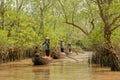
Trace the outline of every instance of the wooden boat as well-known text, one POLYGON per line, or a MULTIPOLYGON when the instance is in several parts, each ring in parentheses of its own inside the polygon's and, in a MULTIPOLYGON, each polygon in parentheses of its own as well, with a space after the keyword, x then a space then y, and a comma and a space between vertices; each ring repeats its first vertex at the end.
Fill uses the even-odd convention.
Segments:
POLYGON ((54 59, 61 59, 66 57, 66 54, 64 53, 54 53, 50 55, 52 56, 51 57, 54 59))
POLYGON ((40 56, 39 54, 35 54, 33 58, 32 59, 33 64, 36 65, 45 65, 50 63, 52 59, 48 59, 40 56))

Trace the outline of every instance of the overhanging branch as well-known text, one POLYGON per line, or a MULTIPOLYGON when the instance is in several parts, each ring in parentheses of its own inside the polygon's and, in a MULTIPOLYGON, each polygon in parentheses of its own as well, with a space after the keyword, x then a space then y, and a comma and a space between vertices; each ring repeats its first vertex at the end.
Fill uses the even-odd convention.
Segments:
POLYGON ((92 33, 93 30, 95 26, 94 25, 94 20, 91 21, 92 29, 91 28, 90 32, 85 31, 84 29, 77 25, 71 22, 65 22, 65 23, 73 26, 81 30, 85 35, 90 35, 88 34, 92 33))
POLYGON ((111 30, 112 31, 113 31, 120 27, 120 24, 118 25, 111 30))
POLYGON ((64 6, 60 0, 57 1, 60 3, 60 4, 62 8, 64 15, 66 22, 68 21, 66 13, 64 6))
POLYGON ((73 23, 69 22, 65 22, 65 23, 73 26, 79 29, 86 35, 87 35, 89 34, 85 31, 79 26, 73 23))
POLYGON ((59 0, 58 1, 60 4, 62 8, 65 19, 65 23, 73 26, 81 30, 85 35, 90 35, 88 34, 92 33, 93 30, 95 26, 94 25, 94 20, 93 18, 91 22, 90 22, 92 26, 92 28, 89 32, 86 30, 85 30, 81 27, 75 24, 74 21, 75 12, 76 8, 75 10, 76 5, 73 6, 72 21, 73 22, 69 22, 68 19, 65 9, 65 7, 61 1, 59 0))
POLYGON ((110 25, 110 26, 114 25, 116 21, 120 18, 120 14, 116 17, 115 17, 110 25))
POLYGON ((102 0, 96 0, 96 2, 98 6, 100 13, 100 15, 104 23, 106 23, 105 17, 101 4, 103 3, 102 0))
POLYGON ((92 26, 92 27, 91 32, 90 30, 89 34, 93 32, 92 31, 93 31, 95 27, 94 23, 94 19, 90 22, 92 26))

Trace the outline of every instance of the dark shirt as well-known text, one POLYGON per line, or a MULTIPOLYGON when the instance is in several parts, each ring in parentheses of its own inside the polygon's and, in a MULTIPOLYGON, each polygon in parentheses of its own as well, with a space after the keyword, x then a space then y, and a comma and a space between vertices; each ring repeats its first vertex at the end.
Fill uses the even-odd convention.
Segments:
POLYGON ((71 45, 69 43, 68 45, 68 49, 71 49, 71 45))
POLYGON ((46 41, 42 44, 45 45, 45 50, 49 50, 50 46, 50 42, 48 41, 46 41))
POLYGON ((60 48, 64 48, 64 43, 62 42, 60 42, 60 48))

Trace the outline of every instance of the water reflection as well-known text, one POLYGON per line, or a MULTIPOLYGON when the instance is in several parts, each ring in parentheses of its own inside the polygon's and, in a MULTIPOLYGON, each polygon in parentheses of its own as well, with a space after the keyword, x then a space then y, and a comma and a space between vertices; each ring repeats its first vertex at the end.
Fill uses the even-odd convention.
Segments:
POLYGON ((119 78, 120 73, 118 72, 111 72, 109 68, 100 68, 97 66, 88 66, 88 64, 86 58, 87 57, 82 56, 82 58, 77 56, 77 59, 81 60, 78 62, 74 61, 76 60, 66 59, 52 61, 54 62, 49 65, 41 66, 33 66, 32 63, 31 59, 25 60, 23 60, 19 62, 14 62, 0 65, 0 80, 113 80, 117 79, 115 80, 120 80, 120 76, 119 78))
POLYGON ((51 68, 50 73, 51 71, 50 78, 51 76, 50 80, 81 80, 79 79, 84 80, 89 80, 89 70, 87 64, 84 64, 84 65, 80 63, 76 62, 62 61, 64 62, 59 62, 59 64, 55 64, 51 66, 51 68))
POLYGON ((50 69, 48 65, 44 66, 37 66, 33 67, 33 72, 35 76, 34 75, 34 80, 51 80, 49 79, 50 77, 50 69))
POLYGON ((91 80, 120 80, 120 76, 119 78, 120 75, 120 72, 116 72, 110 71, 110 68, 101 68, 97 66, 93 66, 92 68, 91 66, 91 77, 90 75, 91 80))

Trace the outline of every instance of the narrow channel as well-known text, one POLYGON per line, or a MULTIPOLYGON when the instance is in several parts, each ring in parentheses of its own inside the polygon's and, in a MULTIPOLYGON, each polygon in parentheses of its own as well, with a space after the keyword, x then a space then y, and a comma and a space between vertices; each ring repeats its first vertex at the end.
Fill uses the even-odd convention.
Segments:
POLYGON ((53 62, 48 65, 40 66, 33 66, 31 59, 28 59, 15 62, 5 63, 0 65, 0 80, 116 80, 120 80, 120 76, 119 78, 120 73, 118 72, 111 72, 109 68, 100 68, 96 66, 90 65, 88 63, 89 52, 86 52, 86 53, 74 56, 71 56, 74 58, 78 60, 78 61, 75 60, 71 58, 68 58, 68 57, 64 59, 53 60, 53 62))

